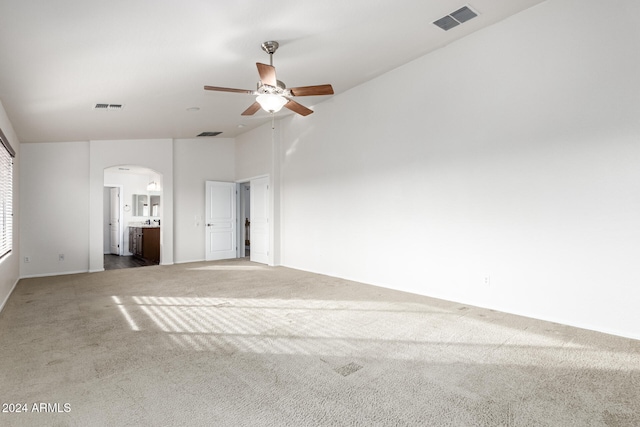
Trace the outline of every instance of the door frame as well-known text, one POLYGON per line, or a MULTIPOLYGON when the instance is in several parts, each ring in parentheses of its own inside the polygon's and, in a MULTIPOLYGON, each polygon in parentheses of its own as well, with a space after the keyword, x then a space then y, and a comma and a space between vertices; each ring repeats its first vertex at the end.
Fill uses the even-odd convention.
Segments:
MULTIPOLYGON (((270 188, 268 201, 269 205, 268 209, 270 221, 269 226, 269 245, 268 266, 274 266, 274 221, 273 217, 274 215, 273 184, 271 181, 271 176, 268 174, 262 174, 243 179, 237 180, 235 181, 236 185, 236 189, 238 197, 236 202, 237 208, 236 212, 240 212, 241 204, 240 205, 241 185, 244 184, 249 184, 253 180, 264 178, 268 179, 270 188)), ((238 258, 244 258, 244 220, 240 219, 240 215, 237 215, 237 227, 241 226, 243 231, 237 233, 238 250, 236 256, 238 258)))
POLYGON ((244 214, 246 209, 245 194, 247 191, 244 187, 245 185, 250 187, 250 181, 244 181, 240 182, 236 182, 237 200, 237 219, 238 225, 237 242, 237 258, 245 258, 245 250, 246 230, 244 221, 245 219, 244 214))

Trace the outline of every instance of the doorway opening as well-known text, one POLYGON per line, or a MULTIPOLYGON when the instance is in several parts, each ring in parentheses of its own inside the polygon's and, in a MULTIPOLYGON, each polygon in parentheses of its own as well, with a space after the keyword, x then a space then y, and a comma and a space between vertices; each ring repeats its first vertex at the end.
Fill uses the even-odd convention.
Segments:
POLYGON ((156 265, 160 264, 161 250, 160 239, 162 215, 162 175, 151 169, 133 165, 121 165, 104 169, 104 188, 103 235, 104 269, 108 270, 156 265))
POLYGON ((238 212, 240 213, 238 217, 240 224, 239 242, 238 247, 242 249, 239 252, 239 257, 250 257, 250 252, 251 248, 250 243, 250 232, 251 224, 250 217, 251 219, 250 210, 250 182, 238 183, 239 189, 239 207, 238 212))
POLYGON ((265 264, 270 264, 270 235, 271 231, 269 217, 270 211, 269 176, 265 176, 252 179, 248 182, 243 180, 239 183, 220 181, 205 181, 205 260, 209 261, 249 257, 250 261, 265 264))

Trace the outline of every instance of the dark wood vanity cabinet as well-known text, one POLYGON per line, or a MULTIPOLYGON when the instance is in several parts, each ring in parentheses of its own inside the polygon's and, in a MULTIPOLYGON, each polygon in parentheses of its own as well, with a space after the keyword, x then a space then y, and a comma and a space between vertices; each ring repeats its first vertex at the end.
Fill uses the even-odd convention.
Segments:
POLYGON ((160 227, 154 228, 143 228, 142 258, 158 263, 160 262, 160 227))
POLYGON ((160 227, 129 227, 129 251, 135 256, 158 264, 160 260, 160 227))

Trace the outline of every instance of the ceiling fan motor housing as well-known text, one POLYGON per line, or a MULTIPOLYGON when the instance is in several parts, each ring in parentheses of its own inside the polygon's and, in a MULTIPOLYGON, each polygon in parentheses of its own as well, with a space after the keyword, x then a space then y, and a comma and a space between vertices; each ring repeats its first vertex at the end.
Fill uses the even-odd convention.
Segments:
POLYGON ((256 91, 260 94, 274 94, 286 96, 291 96, 290 92, 286 89, 286 85, 281 81, 277 79, 277 87, 272 86, 264 84, 259 80, 257 84, 257 89, 256 91))

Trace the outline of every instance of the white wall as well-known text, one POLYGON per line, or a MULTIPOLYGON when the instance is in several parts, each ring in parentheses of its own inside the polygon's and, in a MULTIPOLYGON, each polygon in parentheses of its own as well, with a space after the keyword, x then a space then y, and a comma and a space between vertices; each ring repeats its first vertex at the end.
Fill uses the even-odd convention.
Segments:
MULTIPOLYGON (((28 144, 23 156, 27 167, 20 173, 27 186, 21 194, 22 202, 30 209, 22 213, 23 243, 23 255, 32 257, 30 264, 20 264, 22 277, 89 271, 99 271, 103 268, 104 236, 104 185, 124 184, 124 203, 131 199, 134 189, 148 181, 146 177, 141 178, 142 184, 120 179, 109 173, 105 174, 105 167, 135 165, 151 169, 162 174, 161 262, 166 264, 204 259, 204 227, 201 220, 196 226, 195 216, 204 217, 204 180, 235 181, 235 144, 232 138, 191 140, 131 140, 28 144), (58 262, 58 253, 65 253, 65 262, 58 262)), ((124 215, 124 227, 130 221, 142 220, 142 218, 124 215)), ((125 254, 128 253, 128 235, 125 231, 125 254)))
POLYGON ((103 250, 104 254, 110 254, 110 227, 109 222, 110 212, 110 187, 104 187, 103 208, 104 223, 103 232, 103 250))
POLYGON ((639 113, 640 57, 638 52, 640 3, 632 0, 614 2, 565 0, 550 0, 316 106, 314 114, 306 118, 293 117, 282 122, 282 261, 283 265, 617 334, 640 339, 638 243, 640 239, 640 126, 639 113))
MULTIPOLYGON (((20 263, 20 277, 40 276, 102 270, 104 246, 104 169, 110 166, 135 164, 153 169, 160 168, 166 171, 163 177, 163 195, 172 193, 172 140, 137 141, 124 141, 59 142, 23 144, 22 154, 24 166, 20 171, 21 181, 20 203, 28 208, 21 211, 21 258, 30 257, 31 263, 20 263), (65 254, 65 261, 58 261, 58 254, 65 254)), ((160 203, 167 213, 168 221, 163 223, 161 252, 165 263, 173 263, 173 228, 171 224, 173 214, 172 195, 160 203)))
POLYGON ((205 180, 234 182, 235 178, 235 149, 234 138, 199 138, 175 140, 174 145, 175 196, 174 200, 175 208, 175 262, 182 262, 201 261, 205 259, 205 180))
POLYGON ((88 245, 89 203, 88 190, 89 162, 89 144, 85 142, 64 142, 60 143, 38 143, 22 144, 21 149, 20 190, 20 240, 20 253, 22 258, 29 257, 30 263, 20 263, 20 275, 24 277, 79 272, 86 272, 88 265, 88 245), (59 261, 59 254, 64 254, 64 261, 59 261))
POLYGON ((18 281, 19 277, 20 243, 20 188, 19 184, 20 180, 21 147, 12 125, 7 116, 1 101, 0 102, 0 128, 16 153, 14 160, 13 173, 13 208, 14 212, 13 225, 13 239, 12 252, 0 261, 0 311, 1 311, 18 281))
MULTIPOLYGON (((270 174, 272 170, 272 165, 273 161, 272 157, 273 149, 272 143, 273 138, 271 124, 269 123, 240 135, 235 138, 235 180, 239 181, 270 174)), ((279 120, 275 125, 279 126, 279 120)), ((263 114, 262 110, 259 114, 263 114)))

